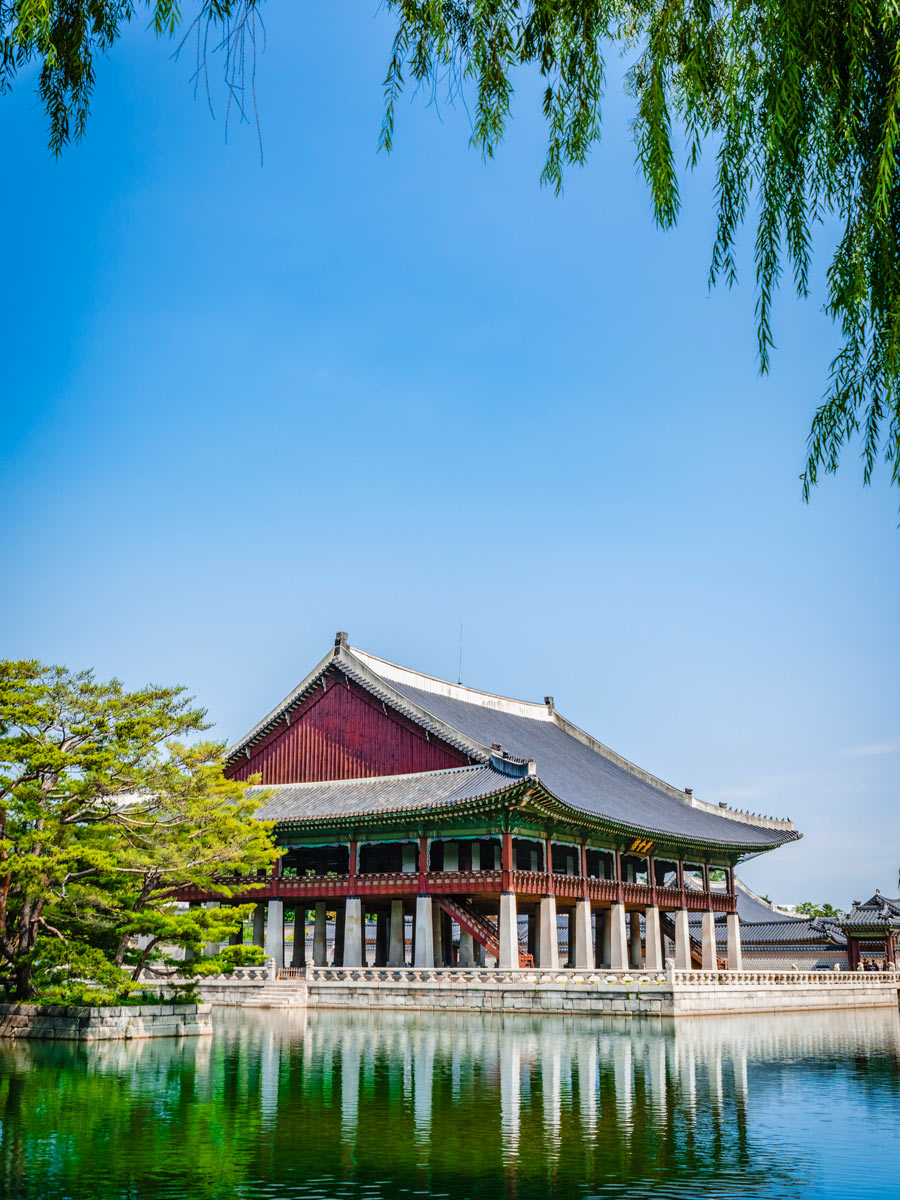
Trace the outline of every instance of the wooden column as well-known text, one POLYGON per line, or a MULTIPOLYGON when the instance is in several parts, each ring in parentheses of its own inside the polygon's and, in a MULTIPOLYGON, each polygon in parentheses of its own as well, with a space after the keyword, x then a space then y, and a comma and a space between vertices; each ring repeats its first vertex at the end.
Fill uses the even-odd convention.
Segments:
POLYGON ((555 895, 555 890, 553 876, 552 847, 552 841, 549 835, 545 839, 544 856, 545 854, 545 872, 548 877, 548 895, 555 895))
MULTIPOLYGON (((358 842, 354 839, 350 839, 349 844, 349 876, 354 880, 358 873, 358 842)), ((356 890, 355 889, 355 884, 350 885, 356 890)))
POLYGON ((588 887, 587 845, 581 843, 580 850, 580 866, 582 882, 582 898, 588 898, 588 887))
POLYGON ((512 839, 511 831, 506 830, 501 833, 501 888, 503 892, 511 892, 511 877, 513 868, 512 839))
MULTIPOLYGON (((426 877, 428 869, 428 838, 423 836, 419 838, 418 887, 419 894, 425 894, 427 890, 427 882, 426 877)), ((428 965, 433 965, 433 947, 432 950, 431 961, 428 965)))

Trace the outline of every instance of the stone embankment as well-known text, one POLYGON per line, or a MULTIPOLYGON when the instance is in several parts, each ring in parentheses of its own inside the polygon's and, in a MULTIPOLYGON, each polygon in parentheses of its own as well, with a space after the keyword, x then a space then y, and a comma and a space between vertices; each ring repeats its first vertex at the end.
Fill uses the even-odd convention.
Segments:
POLYGON ((0 1004, 0 1038, 81 1041, 87 1042, 176 1036, 181 1037, 210 1035, 212 1031, 209 1003, 195 1004, 154 1004, 107 1007, 56 1005, 0 1004))
POLYGON ((273 959, 263 967, 235 969, 232 975, 206 978, 197 982, 203 1001, 217 1005, 278 1008, 325 1008, 549 1014, 553 1013, 674 1017, 900 1006, 900 973, 764 971, 676 971, 670 961, 665 971, 561 970, 473 968, 436 968, 312 967, 277 970, 273 959))

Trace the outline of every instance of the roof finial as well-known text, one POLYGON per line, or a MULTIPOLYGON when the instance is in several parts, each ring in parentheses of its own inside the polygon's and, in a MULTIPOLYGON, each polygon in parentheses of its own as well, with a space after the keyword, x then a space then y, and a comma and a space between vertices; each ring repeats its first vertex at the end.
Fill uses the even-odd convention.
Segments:
POLYGON ((546 706, 551 713, 555 711, 554 696, 544 696, 544 702, 546 706))
POLYGON ((343 631, 338 631, 335 635, 334 644, 336 649, 347 645, 348 639, 348 633, 343 631))

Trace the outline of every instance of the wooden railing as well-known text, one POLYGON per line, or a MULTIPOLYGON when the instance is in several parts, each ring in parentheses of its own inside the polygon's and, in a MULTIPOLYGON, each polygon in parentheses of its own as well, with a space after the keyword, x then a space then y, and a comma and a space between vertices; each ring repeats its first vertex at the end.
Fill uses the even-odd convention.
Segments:
MULTIPOLYGON (((518 895, 533 900, 550 894, 566 900, 586 898, 599 903, 622 902, 638 908, 654 904, 666 909, 685 908, 691 911, 735 912, 736 902, 734 894, 714 891, 703 892, 536 871, 515 871, 509 873, 510 886, 518 895)), ((352 896, 387 898, 412 898, 419 892, 421 876, 417 872, 393 871, 368 873, 289 876, 273 874, 222 877, 221 885, 231 893, 228 898, 236 902, 272 899, 297 902, 336 899, 352 896)), ((457 871, 431 871, 424 875, 426 893, 438 896, 497 896, 502 889, 503 872, 498 869, 457 871)), ((218 894, 186 886, 178 891, 177 898, 184 901, 216 899, 218 894)))

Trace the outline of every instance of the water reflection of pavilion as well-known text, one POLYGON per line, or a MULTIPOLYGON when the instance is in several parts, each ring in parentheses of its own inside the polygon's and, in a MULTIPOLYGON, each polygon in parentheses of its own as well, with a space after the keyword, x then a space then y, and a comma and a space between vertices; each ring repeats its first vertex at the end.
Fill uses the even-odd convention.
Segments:
MULTIPOLYGON (((543 1172, 553 1193, 564 1194, 566 1181, 585 1180, 614 1173, 624 1178, 651 1180, 686 1172, 711 1178, 740 1162, 742 1195, 802 1195, 806 1164, 769 1160, 758 1170, 748 1114, 752 1093, 791 1062, 821 1067, 879 1048, 886 1072, 900 1071, 895 1013, 857 1011, 850 1014, 819 1013, 814 1024, 799 1014, 772 1021, 735 1017, 723 1021, 635 1022, 627 1029, 613 1019, 473 1019, 468 1015, 424 1018, 413 1014, 380 1014, 377 1022, 362 1014, 290 1014, 287 1038, 303 1051, 280 1054, 276 1087, 282 1099, 302 1095, 304 1106, 329 1123, 330 1166, 340 1175, 339 1161, 362 1173, 381 1162, 376 1130, 390 1124, 395 1169, 405 1166, 420 1182, 424 1171, 436 1189, 477 1160, 486 1172, 502 1174, 509 1194, 526 1194, 536 1172, 543 1172)), ((229 1037, 252 1048, 256 1036, 244 1017, 230 1026, 229 1037)))
POLYGON ((185 1179, 164 1194, 340 1196, 389 1200, 404 1191, 486 1200, 499 1194, 523 1200, 584 1194, 699 1195, 728 1191, 748 1197, 799 1197, 813 1194, 821 1159, 815 1137, 796 1136, 787 1155, 760 1115, 767 1105, 790 1130, 784 1115, 784 1087, 797 1096, 822 1096, 833 1078, 841 1079, 842 1103, 900 1095, 897 1013, 876 1010, 779 1016, 674 1022, 591 1018, 474 1017, 470 1014, 258 1012, 219 1012, 215 1038, 71 1046, 49 1043, 16 1043, 0 1048, 0 1166, 37 1160, 37 1146, 62 1193, 83 1198, 84 1163, 103 1164, 106 1196, 150 1195, 134 1188, 135 1171, 163 1171, 167 1181, 185 1179), (142 1130, 139 1160, 135 1156, 135 1130, 142 1130))

